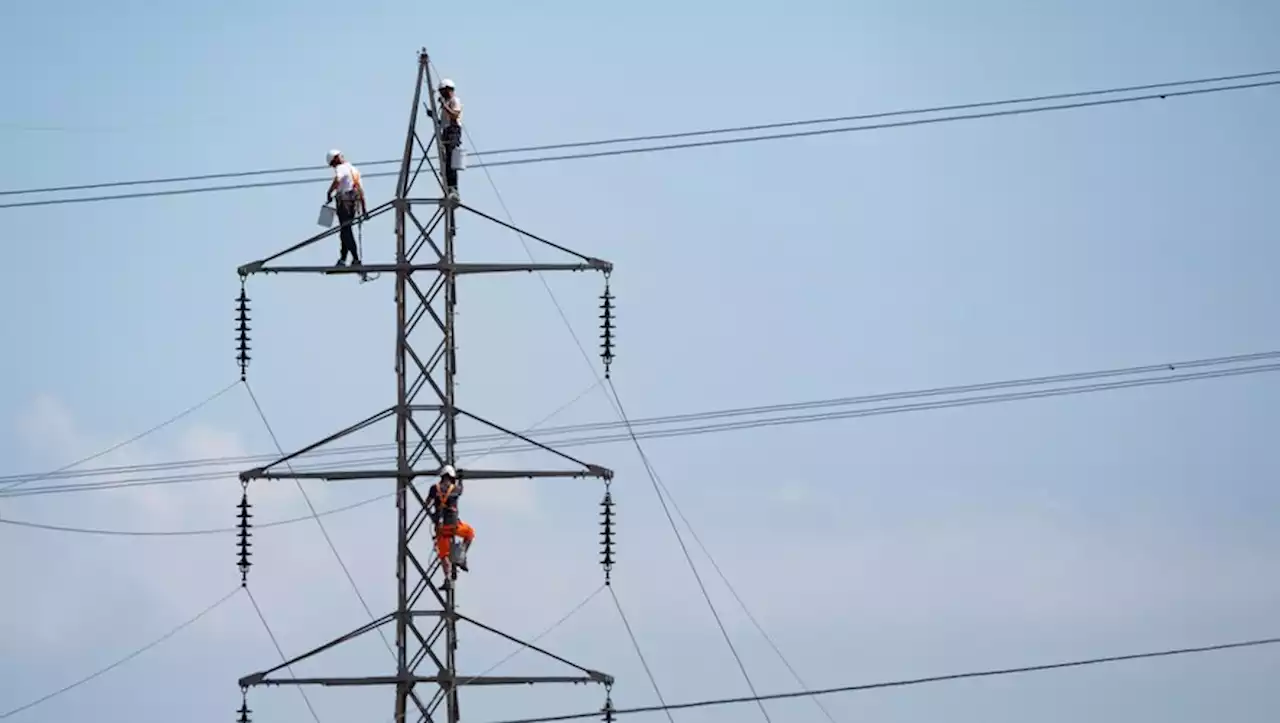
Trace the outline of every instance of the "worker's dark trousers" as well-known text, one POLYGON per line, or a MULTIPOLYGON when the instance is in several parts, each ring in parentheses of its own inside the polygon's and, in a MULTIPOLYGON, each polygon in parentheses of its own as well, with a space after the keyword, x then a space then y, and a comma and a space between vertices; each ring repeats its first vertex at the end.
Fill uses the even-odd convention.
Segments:
POLYGON ((457 172, 453 166, 453 150, 461 145, 462 136, 461 127, 456 125, 452 125, 444 127, 441 135, 445 159, 445 176, 447 188, 457 190, 457 172))
POLYGON ((339 263, 344 263, 349 253, 351 255, 353 265, 361 265, 353 225, 357 212, 358 199, 352 198, 348 199, 338 198, 336 202, 336 212, 338 220, 341 225, 340 232, 341 241, 339 263))

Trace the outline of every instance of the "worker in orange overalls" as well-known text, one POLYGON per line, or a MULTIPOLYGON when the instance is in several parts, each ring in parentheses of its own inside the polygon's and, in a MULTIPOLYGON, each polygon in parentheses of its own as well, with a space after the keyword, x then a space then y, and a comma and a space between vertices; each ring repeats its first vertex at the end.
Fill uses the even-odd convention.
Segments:
POLYGON ((441 479, 431 487, 427 499, 427 511, 435 527, 436 537, 436 549, 447 580, 451 577, 450 563, 454 536, 461 538, 462 543, 457 555, 456 563, 458 568, 468 572, 466 554, 475 536, 474 528, 459 518, 458 509, 458 501, 463 492, 463 485, 452 465, 445 465, 441 470, 441 479))

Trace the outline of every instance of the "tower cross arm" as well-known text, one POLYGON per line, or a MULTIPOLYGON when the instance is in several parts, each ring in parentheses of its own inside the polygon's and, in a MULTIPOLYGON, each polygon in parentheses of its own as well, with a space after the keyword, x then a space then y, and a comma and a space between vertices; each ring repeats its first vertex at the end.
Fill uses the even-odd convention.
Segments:
POLYGON ((520 263, 478 262, 451 263, 447 262, 413 263, 377 263, 336 267, 332 265, 266 265, 265 261, 254 262, 241 267, 241 273, 291 273, 336 275, 366 273, 404 273, 434 271, 461 275, 556 271, 612 271, 612 263, 597 259, 589 259, 582 262, 568 263, 520 263))
POLYGON ((240 679, 241 686, 258 685, 278 686, 283 685, 294 685, 336 687, 360 687, 426 683, 456 686, 505 686, 559 683, 564 684, 596 684, 613 685, 613 676, 595 671, 583 675, 549 676, 459 676, 441 675, 423 676, 411 674, 398 675, 349 677, 306 677, 272 678, 259 674, 240 679))
POLYGON ((591 464, 580 470, 513 470, 491 469, 459 469, 459 477, 466 480, 532 479, 537 478, 583 478, 612 479, 614 473, 611 469, 591 464))
MULTIPOLYGON (((439 476, 439 469, 413 469, 404 474, 395 469, 336 470, 307 470, 267 472, 257 468, 240 473, 241 480, 312 480, 341 481, 395 479, 406 476, 411 478, 439 476)), ((614 473, 612 469, 588 463, 583 469, 574 470, 504 469, 462 469, 458 471, 459 477, 468 480, 487 480, 553 478, 588 478, 612 480, 614 473)))

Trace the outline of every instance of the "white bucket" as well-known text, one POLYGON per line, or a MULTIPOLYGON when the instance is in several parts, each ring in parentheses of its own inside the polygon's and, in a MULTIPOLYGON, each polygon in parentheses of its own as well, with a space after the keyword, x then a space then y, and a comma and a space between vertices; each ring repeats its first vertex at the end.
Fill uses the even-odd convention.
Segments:
POLYGON ((466 169, 466 155, 461 146, 459 146, 452 149, 451 153, 450 164, 454 171, 461 171, 466 169))
POLYGON ((317 224, 322 227, 328 228, 333 226, 336 216, 336 212, 334 208, 325 204, 321 209, 317 220, 317 224))

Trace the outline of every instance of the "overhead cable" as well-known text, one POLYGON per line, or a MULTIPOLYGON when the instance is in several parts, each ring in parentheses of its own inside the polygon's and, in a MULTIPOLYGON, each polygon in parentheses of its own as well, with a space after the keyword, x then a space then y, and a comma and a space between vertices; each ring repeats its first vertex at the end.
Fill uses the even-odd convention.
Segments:
POLYGON ((200 612, 157 638, 110 664, 72 683, 16 708, 0 713, 0 719, 8 718, 70 691, 119 667, 156 647, 192 625, 227 602, 242 590, 238 584, 234 589, 200 612))
MULTIPOLYGON (((343 559, 304 486, 300 479, 294 479, 296 484, 313 519, 317 524, 323 537, 371 622, 376 622, 377 618, 360 590, 349 568, 343 559)), ((249 383, 242 381, 256 411, 281 457, 286 457, 287 455, 249 383)), ((388 652, 395 658, 396 654, 383 630, 379 626, 378 633, 388 652)), ((292 472, 293 468, 287 460, 284 465, 292 472)))
MULTIPOLYGON (((764 700, 779 700, 819 695, 825 695, 924 685, 966 679, 997 677, 1164 657, 1183 656, 1280 644, 1280 637, 1274 637, 1196 647, 1085 659, 1046 664, 956 673, 917 678, 827 688, 810 691, 800 691, 753 696, 712 699, 665 705, 616 709, 613 714, 622 715, 699 708, 758 702, 764 700)), ((553 723, 599 717, 598 710, 593 712, 504 720, 497 723, 553 723)))
POLYGON ((567 613, 540 633, 529 640, 527 644, 522 644, 510 653, 476 675, 462 680, 458 685, 467 685, 491 673, 546 637, 559 628, 583 609, 603 591, 606 586, 602 584, 580 602, 567 613))
MULTIPOLYGON (((67 479, 100 476, 114 476, 119 474, 196 468, 216 466, 265 464, 277 460, 279 456, 275 453, 237 456, 218 456, 166 462, 101 467, 50 473, 21 474, 0 476, 0 483, 22 480, 51 479, 67 479)), ((587 430, 597 428, 598 424, 574 425, 559 427, 542 427, 541 424, 557 416, 596 389, 600 385, 592 384, 578 395, 544 417, 525 431, 522 436, 547 434, 583 429, 587 430)), ((386 444, 340 445, 322 447, 308 453, 307 458, 383 451, 394 454, 395 443, 386 444)), ((465 463, 472 464, 490 455, 499 453, 513 443, 511 435, 499 433, 474 435, 467 438, 467 442, 475 444, 491 441, 503 441, 507 443, 495 445, 476 457, 466 456, 465 463)))
MULTIPOLYGON (((938 113, 1069 99, 1179 87, 1250 80, 1280 75, 1280 69, 1185 80, 1028 96, 889 111, 727 127, 561 143, 524 146, 474 152, 470 155, 489 157, 515 154, 686 138, 879 119, 899 116, 938 113)), ((21 189, 0 190, 0 196, 26 195, 103 189, 147 185, 157 185, 318 171, 326 170, 321 165, 306 165, 289 167, 103 182, 21 189)), ((364 167, 399 165, 404 159, 396 158, 361 162, 364 167)))
MULTIPOLYGON (((277 637, 268 622, 262 609, 246 583, 243 587, 252 604, 255 611, 273 646, 284 663, 287 672, 291 678, 296 677, 288 658, 279 642, 277 637)), ((320 719, 304 687, 298 686, 297 688, 314 722, 320 723, 320 719)))
POLYGON ((772 721, 740 654, 732 641, 720 615, 714 604, 681 534, 661 489, 662 484, 635 432, 629 421, 612 381, 606 380, 618 413, 623 422, 627 424, 628 434, 638 453, 644 468, 689 568, 720 632, 766 722, 772 721))
MULTIPOLYGON (((469 164, 470 168, 500 167, 650 153, 877 130, 1098 107, 1260 88, 1280 85, 1280 79, 1202 88, 1194 88, 1112 98, 963 114, 956 114, 889 122, 699 141, 556 155, 546 155, 469 164)), ((327 182, 328 178, 304 178, 192 187, 187 188, 13 202, 0 204, 0 209, 5 209, 163 197, 327 182)), ((5 192, 9 195, 58 192, 87 187, 102 187, 106 184, 125 185, 180 181, 176 178, 171 180, 105 182, 101 184, 83 184, 42 189, 20 189, 5 192)), ((693 131, 680 134, 662 134, 671 137, 702 135, 731 131, 731 129, 718 129, 710 131, 693 131)), ((362 178, 398 177, 398 171, 364 173, 362 178)), ((924 113, 928 111, 896 111, 871 115, 879 117, 924 113)), ((1015 101, 987 101, 966 106, 992 106, 1015 101)), ((279 172, 269 170, 236 172, 246 176, 279 172)), ((780 125, 830 122, 824 118, 811 121, 791 121, 780 125)), ((474 155, 495 155, 494 151, 474 155)), ((557 144, 570 147, 574 144, 557 144)), ((223 176, 228 174, 203 174, 223 176)))
MULTIPOLYGON (((537 273, 545 291, 559 315, 563 325, 570 335, 597 384, 612 384, 607 375, 601 377, 584 345, 570 321, 563 307, 543 273, 537 273)), ((755 687, 700 577, 673 521, 672 528, 679 543, 686 556, 693 574, 730 651, 743 675, 751 692, 755 694, 755 687)), ((615 605, 631 639, 636 652, 649 675, 650 681, 662 703, 662 693, 645 660, 642 650, 615 594, 614 599, 615 605)), ((508 226, 515 231, 514 220, 490 172, 486 167, 485 172, 491 186, 508 218, 508 226)), ((521 234, 519 240, 531 262, 536 262, 532 250, 521 234)), ((623 423, 628 421, 618 402, 611 400, 623 423)), ((766 723, 772 723, 767 711, 761 703, 760 709, 766 723)), ((634 432, 628 423, 628 432, 634 432)), ((474 143, 468 134, 468 142, 474 143)), ((646 469, 649 464, 645 459, 646 469)), ((667 506, 662 502, 665 511, 667 506)))
MULTIPOLYGON (((695 543, 706 557, 712 568, 743 611, 748 620, 783 664, 801 690, 808 690, 809 686, 784 654, 771 635, 766 631, 725 573, 681 509, 668 487, 663 483, 661 478, 655 474, 654 480, 671 503, 672 508, 688 530, 695 543)), ((836 723, 834 717, 819 697, 815 696, 811 699, 829 723, 836 723)))
MULTIPOLYGON (((926 402, 874 406, 807 414, 794 414, 707 424, 687 425, 635 432, 638 439, 663 439, 771 427, 824 422, 883 415, 926 411, 1086 394, 1160 385, 1269 373, 1280 371, 1280 363, 1272 363, 1088 384, 1081 384, 977 396, 963 396, 926 402)), ((225 470, 192 474, 160 476, 60 485, 44 485, 18 492, 0 492, 0 499, 198 482, 222 480, 235 473, 225 470)), ((632 441, 626 432, 619 434, 586 435, 551 441, 559 448, 572 448, 632 441)), ((298 471, 321 472, 341 466, 350 467, 386 464, 382 457, 297 466, 298 471)), ((516 442, 501 452, 516 453, 534 449, 523 442, 516 442)))
MULTIPOLYGON (((796 411, 959 394, 1147 374, 1280 359, 1280 350, 1266 351, 1079 372, 1075 372, 866 395, 842 396, 821 399, 645 417, 631 420, 632 427, 668 426, 672 423, 759 415, 787 411, 796 411)), ((278 458, 274 453, 242 456, 223 456, 157 463, 111 466, 68 471, 0 476, 0 483, 44 479, 64 479, 217 466, 266 464, 278 458)), ((542 439, 577 432, 616 430, 626 428, 621 420, 545 427, 534 424, 523 435, 542 439)), ((395 444, 366 444, 325 447, 308 453, 307 458, 377 452, 394 452, 395 444)), ((503 440, 511 442, 510 434, 495 433, 468 436, 461 442, 465 444, 503 440)), ((599 386, 598 381, 541 421, 549 420, 599 386)), ((500 451, 504 446, 486 451, 485 456, 500 451)))
POLYGON ((153 434, 201 409, 222 396, 238 384, 237 380, 201 401, 187 408, 175 415, 127 439, 112 445, 102 450, 67 464, 47 473, 32 475, 8 480, 8 484, 0 487, 0 491, 15 489, 30 482, 53 478, 83 464, 111 453, 153 434))
POLYGON ((607 585, 617 611, 634 650, 662 708, 670 723, 674 723, 672 712, 666 708, 667 703, 650 665, 641 647, 629 620, 612 585, 607 585))

